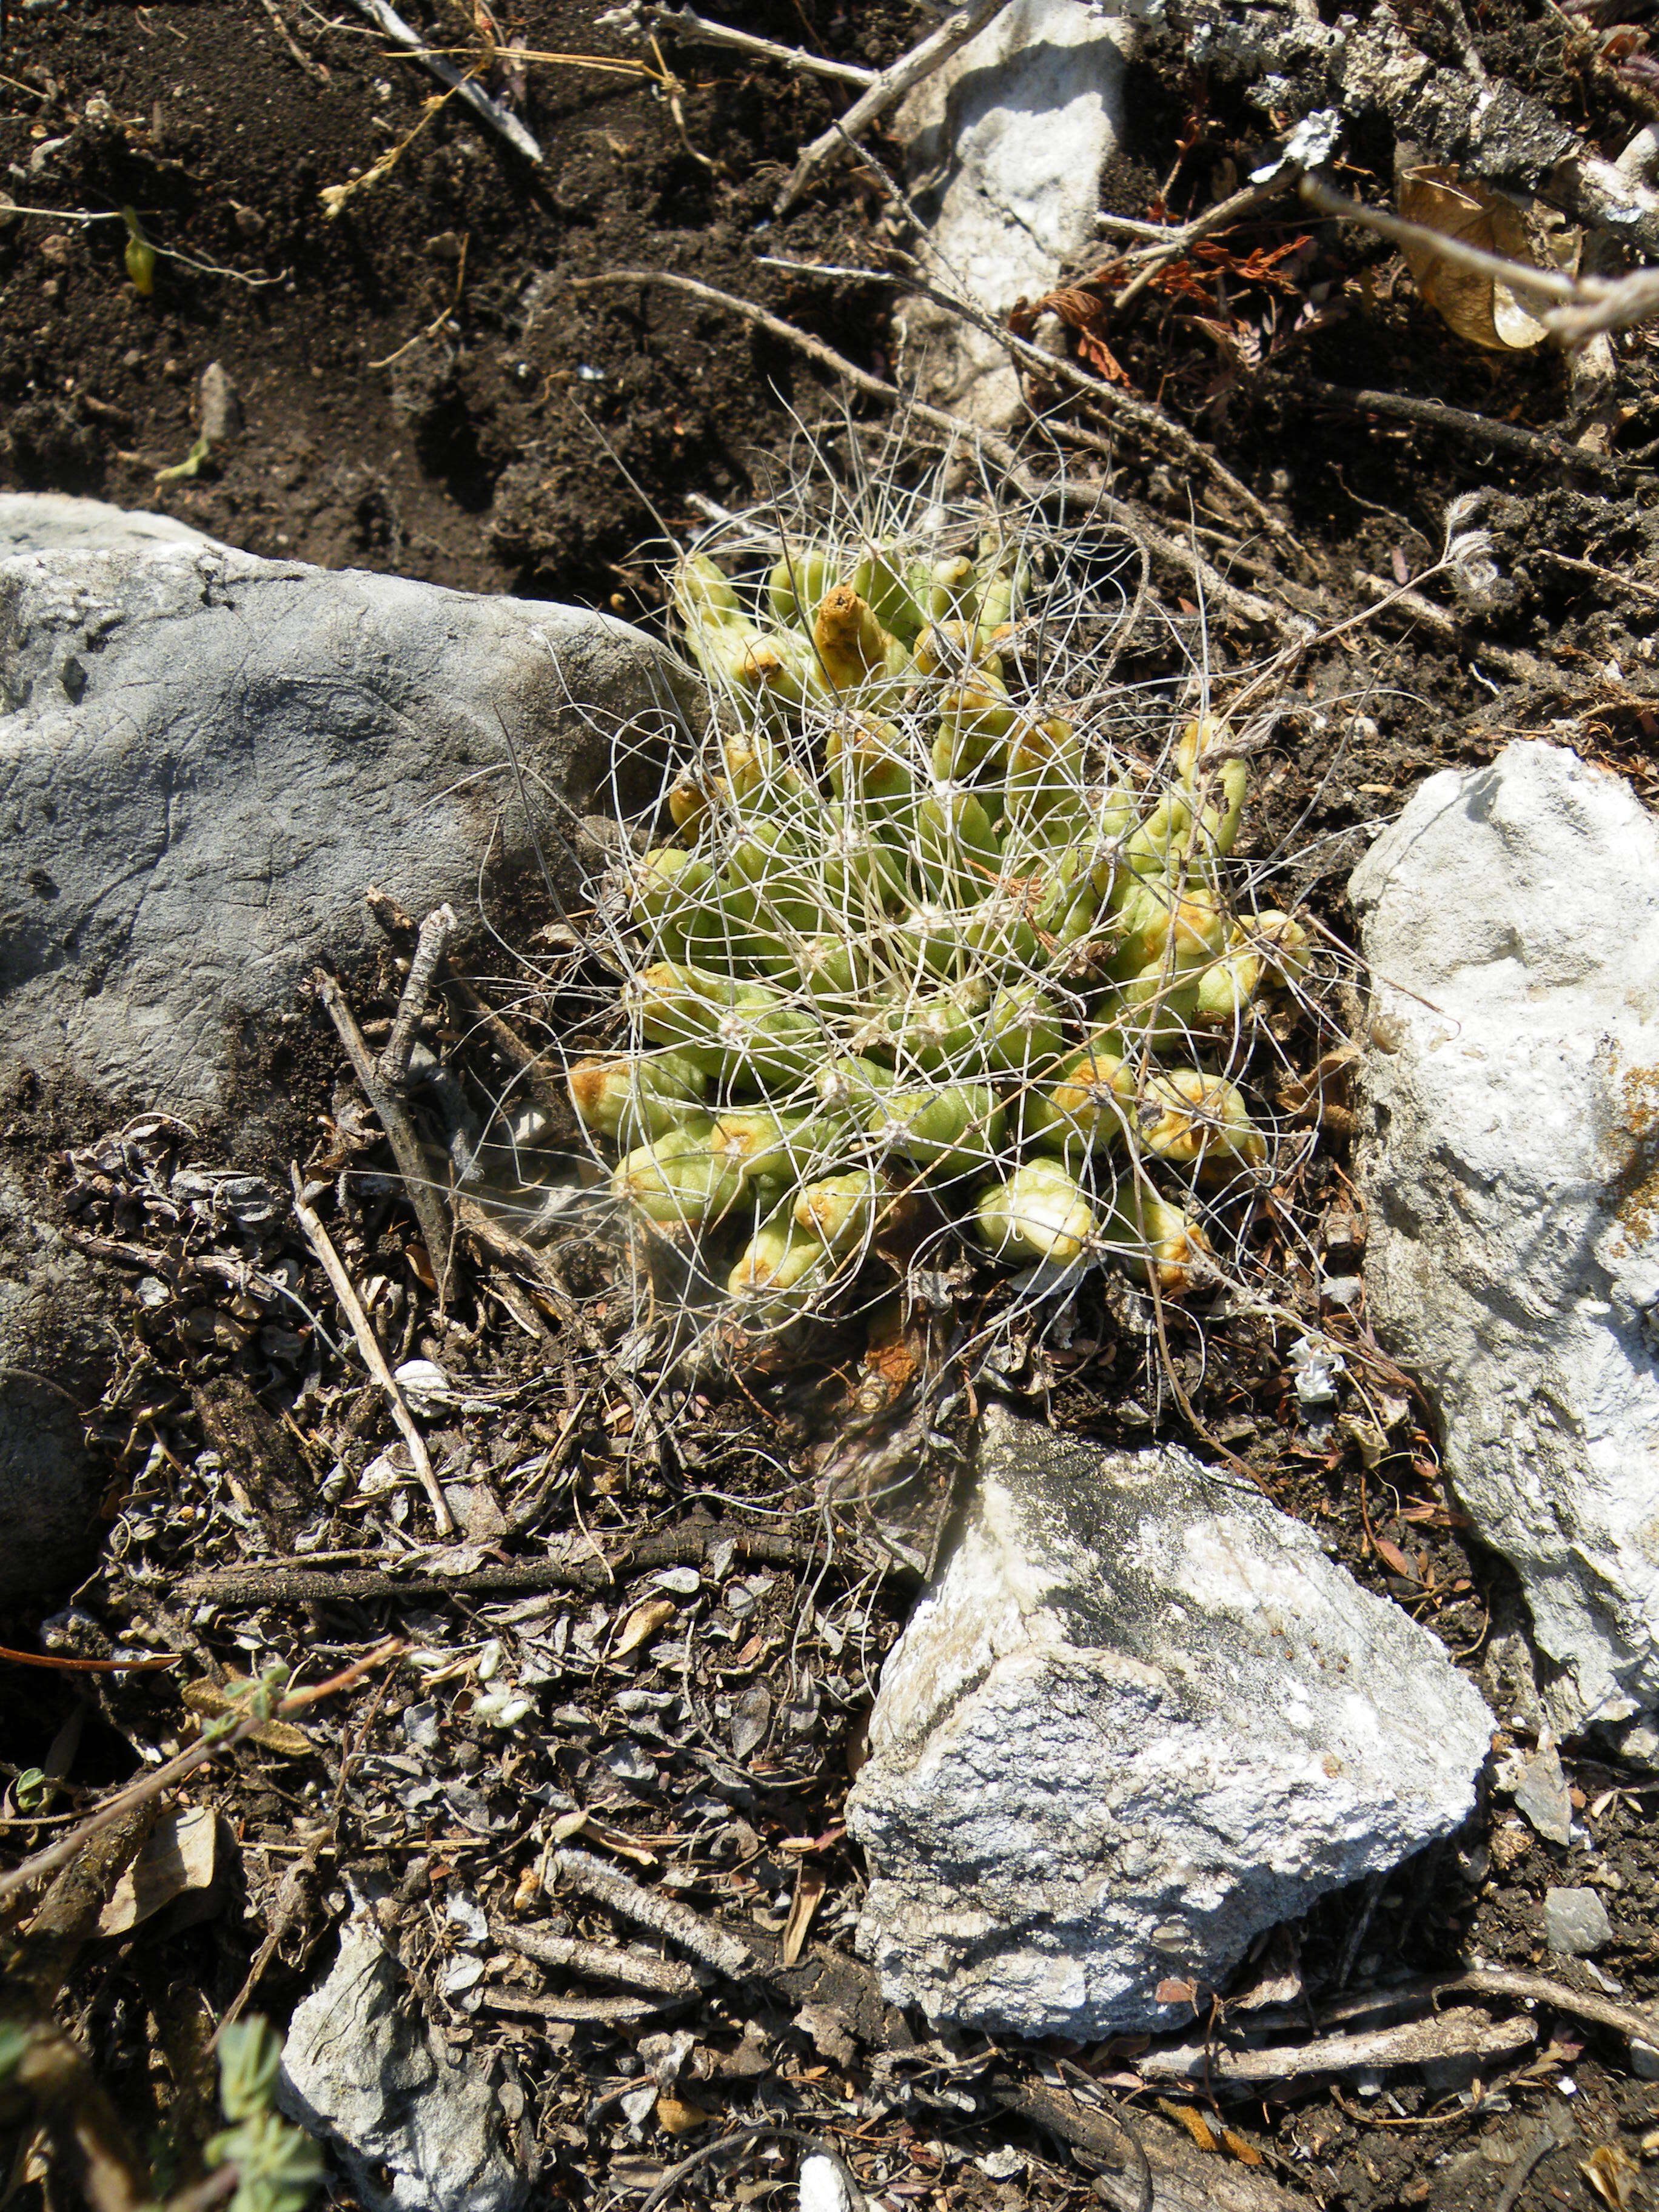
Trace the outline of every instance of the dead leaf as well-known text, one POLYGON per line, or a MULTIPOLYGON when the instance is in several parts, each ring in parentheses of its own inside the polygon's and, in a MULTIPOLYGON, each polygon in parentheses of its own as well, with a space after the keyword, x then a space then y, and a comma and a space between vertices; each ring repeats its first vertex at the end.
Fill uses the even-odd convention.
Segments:
POLYGON ((1623 2212, 1636 2201, 1640 2169, 1618 2145, 1602 2145, 1595 2149, 1579 2168, 1594 2191, 1616 2212, 1623 2212))
MULTIPOLYGON (((181 1691, 181 1700, 189 1710, 205 1717, 242 1717, 247 1710, 246 1700, 255 1686, 251 1682, 234 1676, 222 1686, 206 1681, 186 1684, 181 1691)), ((252 1742, 283 1757, 297 1758, 307 1755, 313 1748, 311 1740, 302 1729, 278 1720, 258 1723, 249 1732, 252 1742)))
POLYGON ((1154 1991, 1155 2001, 1160 2003, 1182 2003, 1195 2004, 1198 1994, 1197 1984, 1188 1980, 1165 1978, 1158 1984, 1154 1991))
POLYGON ((1160 2110, 1186 2130, 1197 2147, 1203 2151, 1214 2152, 1218 2147, 1217 2138, 1201 2113, 1195 2107, 1179 2104, 1160 2097, 1157 2101, 1160 2110))
POLYGON ((625 1622, 611 1656, 619 1659, 632 1652, 674 1617, 677 1608, 672 1601, 664 1599, 646 1601, 636 1607, 625 1622))
POLYGON ((1386 1538, 1373 1536, 1371 1540, 1373 1548, 1387 1567, 1394 1573, 1408 1581, 1415 1583, 1422 1580, 1416 1568, 1402 1550, 1386 1538))
POLYGON ((823 1873, 803 1863, 799 1867, 793 1895, 782 1936, 782 1960, 786 1968, 796 1965, 805 1942, 811 1921, 827 1886, 823 1873))
POLYGON ((714 2115, 703 2107, 682 2100, 671 2089, 659 2090, 655 2108, 657 2123, 668 2133, 677 2136, 689 2133, 707 2124, 714 2115))
POLYGON ((210 1808, 185 1806, 161 1816, 139 1856, 121 1876, 99 1917, 98 1934, 106 1937, 126 1933, 186 1892, 207 1890, 213 1883, 216 1864, 217 1816, 210 1808))
MULTIPOLYGON (((1532 268, 1537 266, 1522 215, 1512 202, 1474 179, 1462 180, 1456 167, 1423 167, 1404 173, 1399 180, 1398 204, 1401 216, 1429 231, 1532 268)), ((1403 245, 1402 253, 1422 295, 1460 338, 1493 350, 1521 350, 1536 346, 1547 334, 1543 325, 1507 285, 1480 272, 1450 263, 1425 240, 1403 245)))
POLYGON ((1352 1121, 1348 1109, 1339 1103, 1336 1094, 1346 1086, 1347 1069, 1360 1057, 1358 1047, 1348 1042, 1328 1050, 1306 1075, 1286 1077, 1277 1088, 1278 1104, 1291 1120, 1337 1127, 1340 1121, 1352 1121))

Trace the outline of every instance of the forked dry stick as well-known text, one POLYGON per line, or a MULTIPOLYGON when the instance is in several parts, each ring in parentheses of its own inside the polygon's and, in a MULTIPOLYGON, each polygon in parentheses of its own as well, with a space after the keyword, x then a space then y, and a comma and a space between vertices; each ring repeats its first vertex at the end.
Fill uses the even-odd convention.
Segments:
POLYGON ((409 1200, 417 1218, 437 1286, 440 1310, 447 1304, 453 1230, 447 1204, 434 1185, 428 1161, 401 1097, 389 1085, 376 1058, 370 1052, 348 1002, 335 980, 319 969, 313 976, 316 991, 336 1027, 358 1081, 386 1133, 409 1200))
POLYGON ((836 61, 755 35, 700 15, 689 6, 643 5, 641 0, 633 0, 633 4, 610 11, 601 27, 634 36, 650 29, 683 42, 714 46, 734 50, 757 60, 773 61, 794 72, 816 75, 865 88, 875 85, 881 73, 862 66, 836 61))
POLYGON ((475 82, 441 56, 430 51, 386 0, 354 0, 360 11, 472 108, 473 112, 527 160, 538 166, 544 159, 539 143, 519 120, 475 82))
POLYGON ((453 1534, 455 1523, 434 1472, 425 1445, 402 1392, 386 1360, 356 1291, 318 1215, 306 1200, 299 1169, 290 1164, 295 1215, 326 1273, 370 1371, 387 1397, 394 1419, 409 1448, 414 1469, 432 1505, 436 1528, 444 1535, 453 1534))
POLYGON ((177 1785, 212 1759, 240 1744, 268 1718, 283 1718, 351 1686, 375 1668, 401 1656, 404 1647, 400 1640, 389 1638, 349 1667, 320 1683, 287 1694, 265 1715, 255 1705, 222 1735, 207 1735, 168 1761, 115 1792, 58 1841, 0 1875, 0 1901, 69 1863, 93 1839, 137 1808, 177 1785))
POLYGON ((847 147, 877 118, 929 76, 1008 4, 1008 0, 973 0, 973 4, 961 8, 921 43, 882 73, 842 118, 804 149, 775 204, 775 214, 782 216, 801 195, 816 171, 847 147))

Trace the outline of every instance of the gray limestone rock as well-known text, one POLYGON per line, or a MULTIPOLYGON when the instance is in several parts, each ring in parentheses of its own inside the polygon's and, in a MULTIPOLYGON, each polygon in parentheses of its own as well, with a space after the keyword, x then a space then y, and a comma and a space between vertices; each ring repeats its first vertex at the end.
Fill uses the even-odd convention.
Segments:
MULTIPOLYGON (((377 882, 418 915, 444 899, 472 907, 486 862, 507 877, 546 860, 568 891, 576 885, 568 855, 574 819, 606 807, 614 735, 637 727, 641 780, 649 727, 675 715, 682 672, 663 648, 610 617, 554 605, 465 595, 400 579, 258 560, 195 538, 133 539, 127 518, 109 546, 72 529, 59 501, 42 518, 48 549, 0 558, 0 809, 9 860, 0 902, 0 996, 6 1005, 3 1060, 70 1074, 110 1097, 187 1114, 224 1103, 226 1073, 246 1029, 287 1009, 298 981, 321 954, 347 963, 371 941, 363 890, 377 882)), ((18 537, 17 500, 0 501, 0 543, 18 537)))
POLYGON ((1364 1073, 1376 1127, 1360 1160, 1370 1221, 1366 1269, 1370 1321, 1389 1352, 1424 1381, 1443 1422, 1446 1468, 1480 1536, 1516 1569, 1537 1644, 1554 1668, 1544 1699, 1555 1733, 1626 1721, 1659 1701, 1659 826, 1624 781, 1547 744, 1511 743, 1490 768, 1438 774, 1422 786, 1355 872, 1350 886, 1373 977, 1364 1073))
MULTIPOLYGON (((0 1099, 43 1087, 82 1097, 111 1125, 146 1108, 220 1121, 239 1159, 258 1151, 262 1116, 283 1109, 280 1085, 254 1079, 293 1010, 296 986, 319 959, 347 966, 374 942, 362 893, 376 882, 418 915, 447 899, 464 915, 477 909, 482 878, 505 896, 546 865, 556 889, 575 889, 573 842, 584 814, 610 815, 613 771, 631 803, 654 787, 651 732, 697 710, 692 679, 661 646, 605 616, 550 605, 465 595, 402 580, 257 560, 162 518, 57 496, 0 495, 0 1099)), ((0 1189, 0 1597, 26 1597, 84 1570, 84 1536, 100 1476, 82 1452, 76 1408, 94 1407, 111 1362, 98 1275, 73 1253, 20 1176, 0 1189)))
POLYGON ((1480 1696, 1428 1633, 1327 1559, 1310 1530, 1177 1448, 1119 1455, 1066 1438, 992 1405, 982 1426, 978 1484, 963 1535, 887 1662, 847 1821, 870 1856, 872 1879, 859 1937, 890 2000, 918 2002, 933 2019, 1017 2033, 1085 2037, 1181 2022, 1191 2012, 1157 1996, 1165 1981, 1222 1985, 1257 1932, 1304 1911, 1322 1893, 1400 1862, 1466 1818, 1489 1743, 1491 1718, 1480 1696))
POLYGON ((348 1922, 335 1964, 323 1984, 295 2009, 288 2034, 278 2092, 282 2110, 336 2148, 357 2190, 375 2212, 517 2212, 528 2195, 528 2182, 505 2149, 500 2107, 487 2079, 474 2066, 453 2061, 403 1986, 402 1972, 367 1911, 348 1922))
MULTIPOLYGON (((925 244, 934 281, 963 289, 1000 321, 1021 296, 1034 300, 1057 284, 1064 270, 1094 252, 1102 171, 1121 136, 1123 66, 1130 33, 1128 24, 1085 0, 1016 0, 910 95, 899 111, 897 131, 907 144, 910 174, 930 224, 925 244)), ((987 428, 1004 429, 1021 413, 1020 382, 1002 345, 922 300, 910 300, 900 316, 908 368, 921 370, 928 396, 987 428)))
POLYGON ((1587 1887, 1549 1887, 1545 1893, 1543 1917, 1546 1942, 1550 1951, 1560 1955, 1589 1957, 1612 1940, 1613 1930, 1606 1907, 1598 1892, 1587 1887))

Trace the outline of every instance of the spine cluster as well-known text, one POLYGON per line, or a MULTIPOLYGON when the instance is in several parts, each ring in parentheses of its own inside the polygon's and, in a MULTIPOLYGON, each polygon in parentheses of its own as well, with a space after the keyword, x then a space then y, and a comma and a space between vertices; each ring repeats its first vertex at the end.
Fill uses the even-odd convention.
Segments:
POLYGON ((1201 1219, 1260 1184, 1270 1147, 1235 1076, 1257 994, 1304 974, 1310 941, 1288 915, 1231 911, 1226 871, 1247 793, 1248 768, 1217 718, 1192 716, 1158 769, 1137 769, 1065 707, 1065 656, 1042 653, 1041 555, 989 532, 972 552, 824 539, 789 548, 748 586, 706 556, 683 562, 672 586, 685 642, 710 686, 715 735, 667 787, 651 848, 627 863, 621 1000, 628 1048, 572 1066, 569 1093, 585 1128, 611 1151, 615 1196, 721 1282, 745 1328, 771 1328, 822 1308, 853 1279, 901 1202, 928 1203, 992 1261, 1061 1267, 1113 1255, 1176 1297, 1207 1278, 1211 1245, 1201 1219))

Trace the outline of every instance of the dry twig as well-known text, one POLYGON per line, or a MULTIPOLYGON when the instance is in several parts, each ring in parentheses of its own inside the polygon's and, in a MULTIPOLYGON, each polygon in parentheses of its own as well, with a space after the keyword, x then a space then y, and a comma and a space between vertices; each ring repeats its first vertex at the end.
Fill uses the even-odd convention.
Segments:
POLYGON ((1249 2091, 1266 2084, 1291 2084, 1328 2074, 1406 2067, 1454 2057, 1498 2063, 1516 2057, 1536 2044, 1535 2024, 1523 2017, 1494 2022, 1486 2014, 1468 2006, 1412 2021, 1346 2035, 1323 2035, 1297 2045, 1237 2049, 1212 2039, 1148 2050, 1135 2063, 1143 2080, 1156 2084, 1194 2082, 1249 2091))
POLYGON ((866 88, 878 82, 879 72, 857 64, 839 62, 765 39, 703 16, 689 6, 639 5, 637 0, 630 9, 612 10, 604 27, 638 33, 647 27, 685 43, 709 45, 735 50, 756 59, 776 63, 793 71, 816 75, 866 88))
POLYGON ((801 152, 793 171, 775 203, 775 214, 782 216, 797 200, 817 170, 852 143, 874 119, 940 67, 963 45, 1001 11, 1009 0, 972 0, 972 4, 959 9, 925 40, 880 74, 844 116, 801 152))
POLYGON ((297 1165, 290 1165, 295 1215, 327 1275, 367 1364, 388 1400, 394 1420, 409 1447, 415 1471, 432 1505, 436 1527, 442 1534, 453 1534, 455 1523, 435 1476, 425 1444, 401 1390, 388 1365, 354 1286, 318 1215, 304 1197, 304 1188, 297 1165))
POLYGON ((540 165, 543 156, 539 143, 521 123, 472 79, 461 74, 451 63, 428 49, 386 0, 354 0, 359 10, 460 98, 506 142, 533 164, 540 165))
POLYGON ((410 1201, 416 1215, 436 1283, 440 1311, 447 1304, 452 1261, 453 1227, 447 1206, 434 1183, 422 1146, 402 1100, 384 1079, 380 1064, 370 1052, 349 1005, 336 981, 319 969, 314 977, 315 989, 335 1025, 356 1076, 389 1140, 410 1201))
POLYGON ((270 1717, 285 1717, 351 1686, 374 1668, 401 1655, 404 1646, 398 1639, 386 1639, 348 1668, 319 1684, 287 1694, 267 1717, 252 1705, 246 1715, 222 1734, 210 1735, 110 1796, 64 1836, 0 1875, 0 1901, 70 1862, 90 1841, 134 1810, 177 1785, 212 1759, 240 1744, 270 1717))
MULTIPOLYGON (((627 270, 570 280, 570 289, 580 291, 637 283, 678 289, 725 308, 792 346, 870 397, 903 409, 914 418, 976 446, 1030 489, 1020 456, 1008 441, 902 392, 897 386, 872 374, 809 334, 753 303, 672 270, 627 270)), ((1291 641, 1299 652, 1311 633, 1311 625, 1285 617, 1267 602, 1231 585, 1209 562, 1126 502, 1091 489, 1091 510, 1149 550, 1163 567, 1185 574, 1214 613, 1250 628, 1270 627, 1291 641)), ((1091 433, 1073 431, 1075 441, 1087 445, 1091 433)))
POLYGON ((654 1998, 694 2000, 703 1984, 695 1972, 684 1965, 632 1948, 592 1943, 532 1925, 519 1927, 496 1923, 491 1930, 494 1942, 540 1964, 588 1978, 611 1982, 654 1998))
POLYGON ((565 1882, 619 1915, 665 1937, 727 1979, 741 1979, 755 1970, 756 1960, 748 1946, 682 1905, 614 1872, 588 1854, 563 1848, 552 1854, 551 1868, 565 1882))

